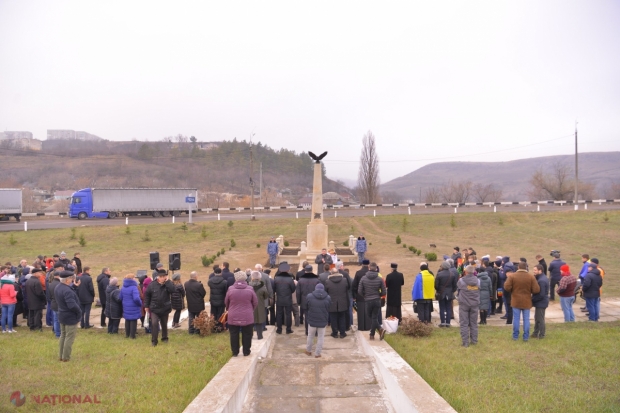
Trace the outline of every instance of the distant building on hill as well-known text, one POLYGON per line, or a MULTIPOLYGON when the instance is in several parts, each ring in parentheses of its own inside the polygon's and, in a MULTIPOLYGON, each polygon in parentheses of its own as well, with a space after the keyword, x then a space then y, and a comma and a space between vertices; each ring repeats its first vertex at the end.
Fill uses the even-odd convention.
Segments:
POLYGON ((56 191, 54 194, 54 199, 57 200, 69 200, 75 191, 71 190, 65 190, 61 191, 56 191))
POLYGON ((84 131, 64 130, 47 130, 47 140, 58 140, 62 139, 67 140, 95 141, 99 141, 104 140, 97 136, 84 131))
POLYGON ((7 148, 32 150, 36 151, 40 151, 42 148, 42 141, 33 138, 33 133, 26 131, 7 131, 3 132, 0 132, 0 147, 7 148))

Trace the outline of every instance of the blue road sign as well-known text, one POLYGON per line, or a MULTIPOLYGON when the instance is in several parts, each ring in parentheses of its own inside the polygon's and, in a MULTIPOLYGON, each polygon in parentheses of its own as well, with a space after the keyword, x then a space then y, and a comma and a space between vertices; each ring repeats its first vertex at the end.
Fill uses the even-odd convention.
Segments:
POLYGON ((188 203, 194 203, 196 202, 196 198, 195 197, 191 197, 189 196, 185 198, 185 202, 188 203))

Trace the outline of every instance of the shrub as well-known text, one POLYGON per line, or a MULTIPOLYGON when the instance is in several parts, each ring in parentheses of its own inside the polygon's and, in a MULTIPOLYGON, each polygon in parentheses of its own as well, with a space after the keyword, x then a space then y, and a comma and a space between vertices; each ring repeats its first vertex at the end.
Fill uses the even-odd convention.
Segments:
POLYGON ((75 240, 76 238, 76 228, 74 227, 71 228, 71 233, 70 238, 71 240, 75 240))
POLYGON ((396 240, 396 244, 401 244, 401 237, 398 235, 397 234, 396 240))
POLYGON ((451 216, 450 226, 454 229, 455 229, 457 225, 456 222, 454 215, 451 216))
POLYGON ((233 238, 232 240, 231 238, 230 245, 231 248, 236 247, 236 243, 233 238))
POLYGON ((131 230, 129 226, 126 226, 125 229, 124 233, 127 235, 131 234, 131 230))
POLYGON ((147 242, 151 240, 151 238, 150 238, 148 230, 145 230, 145 232, 143 236, 142 237, 142 241, 147 242))
POLYGON ((403 248, 407 248, 407 245, 406 244, 402 244, 402 246, 403 248))
POLYGON ((219 250, 216 254, 217 258, 218 257, 222 254, 221 253, 219 250))
POLYGON ((436 261, 437 259, 437 254, 433 252, 427 252, 429 253, 425 253, 424 256, 428 261, 436 261))
POLYGON ((433 324, 426 324, 422 322, 411 317, 404 317, 399 327, 399 332, 404 335, 415 337, 426 337, 431 335, 434 329, 433 324))
POLYGON ((83 234, 81 234, 79 238, 79 242, 80 246, 84 247, 86 246, 86 242, 85 238, 83 234))
POLYGON ((261 244, 259 243, 257 243, 256 246, 258 248, 260 248, 261 244))
POLYGON ((369 246, 372 246, 372 242, 371 243, 370 241, 369 246))
POLYGON ((201 258, 202 264, 204 267, 208 267, 210 264, 211 263, 209 258, 205 255, 202 255, 201 258))
POLYGON ((234 227, 232 226, 234 225, 232 220, 229 220, 229 222, 227 224, 228 227, 230 228, 234 227))
POLYGON ((222 248, 220 251, 223 256, 225 253, 225 248, 222 248))
POLYGON ((421 250, 416 250, 416 252, 415 252, 417 256, 420 256, 421 254, 421 250))
POLYGON ((204 239, 208 238, 207 237, 206 227, 204 224, 201 229, 201 237, 204 239))
POLYGON ((287 247, 290 245, 288 241, 284 241, 284 246, 287 247))
POLYGON ((609 220, 609 217, 606 211, 603 217, 603 221, 606 222, 610 221, 609 220))
POLYGON ((349 240, 345 240, 343 243, 343 246, 348 247, 349 245, 349 240))
POLYGON ((415 252, 415 247, 411 246, 408 247, 408 248, 411 252, 415 252))
POLYGON ((212 255, 210 260, 212 261, 210 262, 214 262, 217 258, 217 255, 212 255))
POLYGON ((204 309, 198 316, 194 318, 193 323, 194 327, 200 330, 200 336, 205 336, 213 334, 213 333, 222 331, 221 326, 219 326, 216 320, 204 309))
POLYGON ((499 225, 502 226, 504 225, 504 222, 502 217, 500 215, 499 220, 499 225))
POLYGON ((184 231, 187 231, 188 229, 188 227, 186 223, 184 221, 180 228, 184 231))
POLYGON ((407 217, 404 217, 402 223, 402 228, 403 232, 406 232, 407 231, 408 223, 407 217))
POLYGON ((12 233, 9 238, 9 243, 10 245, 14 245, 18 242, 17 241, 12 233))

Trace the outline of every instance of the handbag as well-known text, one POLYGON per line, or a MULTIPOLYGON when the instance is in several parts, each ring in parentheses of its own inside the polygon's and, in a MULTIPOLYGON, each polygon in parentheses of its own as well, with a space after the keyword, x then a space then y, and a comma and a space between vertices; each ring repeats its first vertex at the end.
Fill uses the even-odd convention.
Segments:
POLYGON ((503 290, 502 288, 498 288, 497 292, 497 296, 500 297, 504 296, 503 295, 503 290))
POLYGON ((228 310, 225 310, 225 311, 220 317, 218 320, 223 325, 227 323, 228 315, 228 310))

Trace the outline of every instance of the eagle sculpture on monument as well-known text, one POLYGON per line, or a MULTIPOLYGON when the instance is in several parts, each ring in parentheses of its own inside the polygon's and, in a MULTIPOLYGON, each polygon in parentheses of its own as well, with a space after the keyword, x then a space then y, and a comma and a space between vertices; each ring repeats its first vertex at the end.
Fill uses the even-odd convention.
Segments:
POLYGON ((323 152, 320 156, 315 155, 313 152, 309 151, 308 153, 311 158, 318 164, 327 154, 328 153, 327 151, 323 152))

